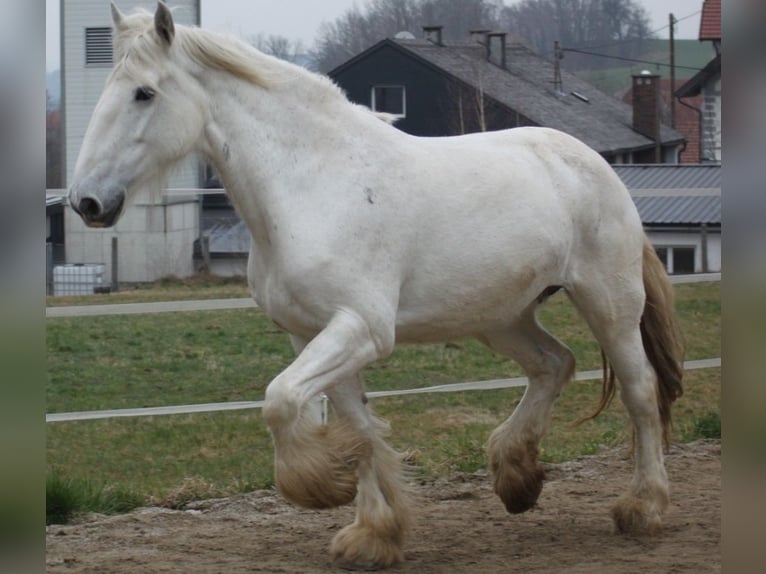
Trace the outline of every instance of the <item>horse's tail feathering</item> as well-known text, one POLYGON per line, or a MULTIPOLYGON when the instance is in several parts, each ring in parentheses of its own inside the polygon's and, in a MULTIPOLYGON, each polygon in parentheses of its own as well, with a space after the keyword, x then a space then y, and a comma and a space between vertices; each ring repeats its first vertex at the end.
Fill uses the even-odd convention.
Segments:
POLYGON ((649 240, 645 239, 643 254, 643 278, 646 295, 646 301, 640 327, 643 345, 648 358, 657 375, 657 397, 665 445, 669 446, 672 425, 671 410, 672 403, 682 395, 683 361, 684 347, 680 328, 675 314, 673 290, 663 266, 649 240))

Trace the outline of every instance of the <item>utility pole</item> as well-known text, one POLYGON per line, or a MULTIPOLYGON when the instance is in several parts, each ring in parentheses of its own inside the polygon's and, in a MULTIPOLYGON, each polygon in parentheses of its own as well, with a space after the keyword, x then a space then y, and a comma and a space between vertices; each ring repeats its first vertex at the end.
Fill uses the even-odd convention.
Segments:
POLYGON ((555 41, 554 44, 554 91, 559 92, 563 92, 563 85, 561 76, 560 61, 563 57, 562 51, 560 48, 559 41, 555 41))
POLYGON ((675 60, 674 37, 674 26, 677 21, 672 13, 669 13, 669 19, 670 65, 670 104, 671 126, 674 130, 676 128, 675 97, 675 60))

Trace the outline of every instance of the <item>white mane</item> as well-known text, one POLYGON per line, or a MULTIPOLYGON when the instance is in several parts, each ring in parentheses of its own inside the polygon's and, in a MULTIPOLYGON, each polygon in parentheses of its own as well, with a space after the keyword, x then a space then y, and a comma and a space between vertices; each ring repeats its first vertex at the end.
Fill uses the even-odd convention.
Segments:
MULTIPOLYGON (((344 93, 327 77, 313 73, 301 67, 265 54, 234 37, 215 33, 195 27, 177 25, 173 46, 199 65, 226 72, 268 90, 278 84, 299 80, 312 82, 312 90, 323 90, 324 96, 333 95, 338 98, 346 99, 344 93)), ((143 71, 157 60, 157 51, 163 49, 160 40, 154 31, 153 15, 141 9, 124 17, 115 33, 114 48, 115 67, 122 66, 129 75, 141 78, 147 75, 143 71)))

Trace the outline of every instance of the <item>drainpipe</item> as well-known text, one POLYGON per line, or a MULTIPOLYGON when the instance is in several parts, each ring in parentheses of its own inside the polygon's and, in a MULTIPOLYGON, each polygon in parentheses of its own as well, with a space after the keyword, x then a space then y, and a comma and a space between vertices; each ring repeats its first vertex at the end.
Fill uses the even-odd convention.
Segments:
MULTIPOLYGON (((698 121, 699 153, 697 159, 698 163, 702 163, 703 153, 703 124, 702 120, 703 118, 703 114, 702 110, 684 101, 682 97, 676 97, 680 104, 696 113, 698 117, 698 121)), ((686 150, 686 141, 682 152, 686 150)))

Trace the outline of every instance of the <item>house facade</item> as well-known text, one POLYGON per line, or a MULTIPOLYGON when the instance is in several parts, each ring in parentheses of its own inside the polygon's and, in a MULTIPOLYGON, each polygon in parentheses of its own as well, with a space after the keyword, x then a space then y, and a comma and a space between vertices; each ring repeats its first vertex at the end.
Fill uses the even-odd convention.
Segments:
MULTIPOLYGON (((64 246, 58 257, 68 263, 105 264, 107 276, 111 276, 113 253, 113 238, 117 238, 120 282, 146 282, 168 275, 186 276, 193 272, 192 249, 199 227, 199 203, 196 193, 164 193, 164 187, 189 190, 199 188, 201 174, 196 159, 184 161, 164 185, 160 181, 136 192, 131 205, 113 229, 89 229, 71 209, 62 210, 64 246)), ((106 0, 60 0, 61 28, 61 67, 62 97, 61 104, 64 139, 64 188, 71 182, 78 153, 91 115, 112 68, 112 39, 110 2, 106 0)), ((200 0, 174 0, 174 17, 179 24, 200 25, 200 0)), ((157 3, 152 1, 120 0, 119 7, 125 14, 139 8, 154 11, 157 3)))
MULTIPOLYGON (((343 89, 352 101, 399 117, 396 126, 403 131, 420 136, 443 136, 524 126, 542 126, 555 128, 573 135, 597 151, 611 163, 677 163, 684 136, 659 122, 636 124, 634 107, 605 94, 556 65, 539 57, 521 44, 506 42, 506 34, 474 31, 466 42, 454 44, 442 43, 439 27, 425 27, 423 38, 416 39, 410 33, 383 40, 329 72, 329 76, 343 89)), ((659 112, 659 77, 640 77, 640 88, 634 91, 646 94, 641 102, 650 106, 654 118, 659 112)))

